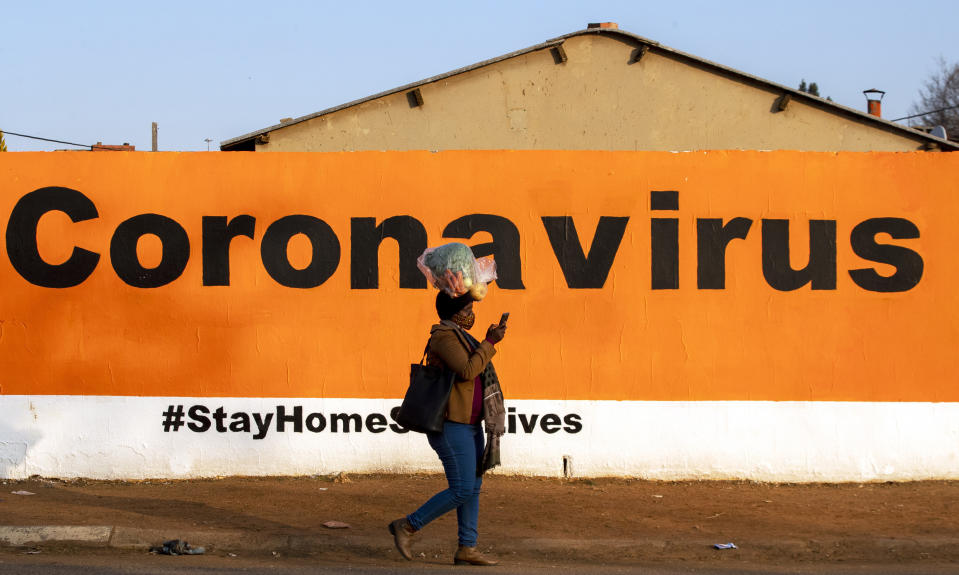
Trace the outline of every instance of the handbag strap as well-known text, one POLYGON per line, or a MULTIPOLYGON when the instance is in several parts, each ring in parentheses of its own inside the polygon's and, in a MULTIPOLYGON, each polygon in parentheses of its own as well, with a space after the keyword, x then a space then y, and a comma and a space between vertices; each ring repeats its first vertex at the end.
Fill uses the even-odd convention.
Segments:
POLYGON ((426 358, 429 350, 430 340, 428 340, 426 345, 424 349, 423 355, 420 361, 420 365, 425 365, 426 358))

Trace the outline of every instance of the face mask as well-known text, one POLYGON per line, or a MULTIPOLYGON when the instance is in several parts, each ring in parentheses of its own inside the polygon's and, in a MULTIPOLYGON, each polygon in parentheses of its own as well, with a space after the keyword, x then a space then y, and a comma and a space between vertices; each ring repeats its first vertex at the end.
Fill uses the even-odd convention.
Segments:
POLYGON ((467 314, 462 313, 464 312, 460 312, 454 315, 451 319, 456 324, 463 329, 468 330, 474 325, 475 319, 475 314, 471 311, 467 314))

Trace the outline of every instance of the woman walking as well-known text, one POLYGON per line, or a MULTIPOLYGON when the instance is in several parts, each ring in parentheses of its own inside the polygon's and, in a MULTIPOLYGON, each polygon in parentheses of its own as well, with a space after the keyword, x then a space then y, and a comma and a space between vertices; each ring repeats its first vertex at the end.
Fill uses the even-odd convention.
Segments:
POLYGON ((453 563, 489 566, 499 563, 480 552, 477 548, 479 498, 483 473, 499 463, 499 438, 506 429, 502 395, 491 359, 496 352, 495 345, 505 337, 505 322, 489 326, 484 341, 479 342, 467 332, 474 324, 473 299, 468 293, 454 298, 440 290, 436 299, 436 310, 441 322, 431 327, 427 359, 431 365, 445 365, 455 376, 442 433, 427 433, 429 444, 441 459, 449 488, 436 494, 413 513, 392 522, 389 526, 397 549, 408 560, 412 560, 411 545, 418 531, 435 519, 454 509, 457 514, 459 544, 453 563), (486 425, 485 439, 480 421, 486 425))

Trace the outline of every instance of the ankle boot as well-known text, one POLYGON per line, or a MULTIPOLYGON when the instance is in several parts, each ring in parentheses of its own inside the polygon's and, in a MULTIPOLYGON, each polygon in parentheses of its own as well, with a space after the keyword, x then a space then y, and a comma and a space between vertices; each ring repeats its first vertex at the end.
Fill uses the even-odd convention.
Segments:
POLYGON ((490 558, 482 553, 475 547, 471 547, 459 546, 454 558, 454 565, 461 565, 492 566, 498 564, 498 561, 490 558))
POLYGON ((394 537, 394 542, 397 549, 404 558, 408 560, 412 560, 411 543, 417 531, 412 528, 406 518, 400 518, 390 523, 388 527, 390 532, 394 537))

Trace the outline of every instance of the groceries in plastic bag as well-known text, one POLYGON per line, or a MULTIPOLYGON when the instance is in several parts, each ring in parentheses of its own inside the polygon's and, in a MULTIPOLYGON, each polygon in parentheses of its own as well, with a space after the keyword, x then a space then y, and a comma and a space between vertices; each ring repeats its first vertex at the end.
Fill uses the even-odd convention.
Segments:
POLYGON ((454 242, 428 249, 417 259, 417 265, 426 277, 430 284, 454 297, 469 292, 474 300, 480 301, 486 296, 488 283, 497 278, 495 262, 492 257, 475 258, 469 246, 458 242, 454 242))

